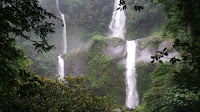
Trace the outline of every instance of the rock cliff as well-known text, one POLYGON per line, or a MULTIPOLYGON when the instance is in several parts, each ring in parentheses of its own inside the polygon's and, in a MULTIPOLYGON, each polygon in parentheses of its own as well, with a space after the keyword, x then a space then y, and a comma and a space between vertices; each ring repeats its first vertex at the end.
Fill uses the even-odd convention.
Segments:
POLYGON ((169 55, 161 58, 161 59, 163 62, 170 61, 171 58, 174 57, 178 57, 179 53, 172 48, 173 44, 173 40, 171 39, 162 38, 159 36, 153 36, 155 37, 151 37, 139 39, 136 40, 137 45, 136 56, 136 63, 143 61, 144 62, 151 62, 152 60, 151 56, 154 56, 157 50, 158 51, 163 51, 164 48, 167 48, 168 54, 169 55))
MULTIPOLYGON (((61 57, 64 59, 65 67, 65 75, 71 75, 75 77, 79 76, 83 76, 90 77, 88 81, 88 88, 96 94, 101 95, 109 95, 114 99, 120 104, 124 104, 125 98, 125 86, 124 80, 125 82, 126 60, 127 55, 126 50, 126 41, 119 38, 108 38, 100 36, 94 36, 94 38, 87 44, 81 48, 74 50, 70 51, 66 54, 61 57)), ((136 42, 137 46, 136 51, 136 63, 142 62, 145 63, 153 61, 150 56, 155 55, 156 51, 161 50, 168 47, 169 56, 162 59, 164 61, 169 61, 170 57, 178 56, 178 53, 172 49, 172 40, 168 39, 164 39, 159 37, 148 37, 150 38, 137 39, 136 42)))
MULTIPOLYGON (((74 50, 70 51, 66 54, 62 56, 64 58, 65 66, 65 71, 66 75, 72 75, 76 77, 77 76, 83 76, 88 74, 87 69, 88 63, 86 59, 88 55, 88 53, 91 49, 95 49, 93 48, 91 48, 94 43, 94 41, 101 41, 99 40, 91 40, 90 42, 81 48, 74 50)), ((98 47, 102 47, 100 53, 103 55, 109 56, 109 59, 113 59, 118 65, 123 64, 125 67, 126 59, 126 42, 119 38, 111 38, 109 39, 105 39, 106 46, 95 46, 98 47)), ((95 55, 94 56, 95 58, 95 55)))
MULTIPOLYGON (((169 55, 167 57, 163 57, 161 60, 165 62, 170 60, 170 58, 179 56, 178 55, 178 54, 179 53, 172 49, 172 40, 168 39, 164 39, 160 37, 150 37, 146 38, 138 39, 136 41, 137 46, 136 55, 136 63, 143 61, 144 62, 150 62, 152 61, 151 56, 155 55, 156 51, 161 51, 165 48, 168 48, 169 55)), ((94 41, 101 41, 99 40, 91 40, 90 42, 81 48, 74 50, 70 51, 66 54, 62 56, 64 58, 65 62, 65 71, 66 75, 81 76, 88 74, 87 69, 88 63, 86 60, 88 52, 92 49, 92 44, 94 44, 94 41)), ((102 47, 100 52, 102 55, 106 55, 109 56, 109 59, 114 59, 115 62, 120 65, 126 65, 126 55, 127 57, 126 50, 126 42, 123 40, 119 38, 106 38, 105 40, 106 46, 100 46, 98 47, 102 47)))

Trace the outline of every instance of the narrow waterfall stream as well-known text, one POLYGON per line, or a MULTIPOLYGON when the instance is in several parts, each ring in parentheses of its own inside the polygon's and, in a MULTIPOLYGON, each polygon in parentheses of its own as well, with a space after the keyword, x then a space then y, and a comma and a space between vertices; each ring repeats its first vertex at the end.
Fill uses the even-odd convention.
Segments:
MULTIPOLYGON (((126 106, 131 109, 133 109, 137 106, 139 106, 139 102, 137 88, 136 82, 137 84, 136 76, 137 78, 135 64, 136 46, 136 42, 134 41, 127 41, 126 44, 127 48, 127 52, 126 69, 126 102, 126 106)), ((125 27, 126 19, 125 11, 123 10, 118 10, 116 9, 120 6, 119 5, 120 0, 115 0, 114 6, 114 10, 112 18, 112 20, 109 27, 111 31, 111 35, 110 33, 109 37, 121 37, 124 41, 125 39, 125 35, 126 31, 125 27)))
POLYGON ((125 31, 126 33, 125 24, 126 18, 124 10, 117 10, 117 9, 119 6, 120 0, 115 0, 114 7, 114 11, 112 16, 112 20, 109 26, 110 31, 111 29, 111 35, 110 33, 109 37, 121 37, 124 41, 125 37, 125 31))
POLYGON ((64 78, 65 73, 64 72, 64 61, 61 56, 63 55, 61 54, 65 54, 67 51, 67 44, 66 29, 66 25, 65 18, 64 14, 62 14, 59 8, 59 4, 58 0, 56 0, 57 9, 59 13, 61 16, 61 18, 63 22, 63 36, 62 34, 63 38, 63 39, 62 43, 63 41, 62 45, 63 45, 61 53, 58 57, 58 74, 62 80, 63 77, 64 78))
POLYGON ((127 52, 126 69, 127 69, 126 72, 126 86, 127 84, 126 91, 126 106, 131 109, 133 109, 137 106, 139 106, 138 94, 137 90, 136 81, 137 83, 136 76, 137 78, 136 71, 135 63, 136 49, 136 45, 135 41, 127 41, 126 45, 127 47, 127 52))

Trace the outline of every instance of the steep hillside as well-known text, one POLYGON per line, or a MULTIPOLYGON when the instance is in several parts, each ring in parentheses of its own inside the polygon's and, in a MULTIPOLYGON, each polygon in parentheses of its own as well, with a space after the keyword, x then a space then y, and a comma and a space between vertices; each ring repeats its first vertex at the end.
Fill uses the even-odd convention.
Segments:
POLYGON ((94 93, 100 95, 109 95, 119 104, 124 104, 125 98, 125 85, 124 81, 125 79, 124 74, 125 70, 126 48, 126 42, 119 38, 115 38, 109 39, 108 38, 96 35, 97 36, 94 36, 90 42, 83 47, 79 49, 70 51, 65 55, 63 57, 65 60, 65 72, 67 75, 71 75, 75 77, 78 76, 86 76, 89 78, 87 82, 88 84, 89 89, 94 93))
POLYGON ((127 0, 128 4, 127 12, 126 16, 127 15, 126 27, 127 31, 126 35, 127 39, 129 39, 133 40, 141 38, 145 38, 152 35, 159 34, 159 33, 162 29, 162 27, 166 21, 165 18, 165 16, 162 9, 162 6, 155 1, 143 0, 127 0), (139 11, 135 11, 134 5, 140 5, 144 7, 144 9, 139 11))
MULTIPOLYGON (((59 0, 60 10, 65 16, 67 36, 68 50, 80 48, 87 43, 88 43, 93 36, 96 35, 108 36, 109 30, 109 24, 112 18, 112 13, 114 8, 113 6, 114 0, 59 0)), ((126 11, 127 20, 126 25, 127 30, 126 35, 127 39, 135 39, 149 36, 153 33, 160 31, 161 27, 164 22, 164 17, 162 14, 161 6, 155 4, 148 1, 142 1, 138 1, 130 2, 126 11), (140 12, 135 11, 133 7, 134 3, 140 4, 145 6, 144 10, 140 12)), ((57 55, 61 52, 62 46, 62 23, 58 20, 48 20, 55 24, 55 34, 48 34, 48 42, 55 45, 56 49, 53 51, 44 55, 36 52, 29 52, 34 50, 31 42, 26 42, 20 39, 18 40, 19 45, 25 47, 29 58, 34 62, 31 67, 38 70, 40 75, 53 76, 57 73, 57 55)), ((53 13, 58 17, 61 18, 61 16, 58 12, 58 8, 56 6, 56 0, 40 0, 40 5, 47 10, 53 13)))
MULTIPOLYGON (((82 47, 82 48, 70 51, 66 54, 62 56, 65 61, 65 71, 66 75, 71 75, 75 77, 80 76, 87 76, 90 80, 88 79, 89 89, 95 93, 101 95, 109 95, 120 104, 123 104, 125 100, 125 81, 124 83, 125 77, 126 59, 127 55, 126 50, 126 42, 119 38, 108 38, 96 35, 92 39, 89 43, 82 47)), ((171 57, 178 56, 178 52, 169 49, 173 41, 169 39, 164 39, 160 37, 147 37, 149 38, 137 39, 136 42, 137 46, 136 55, 136 66, 138 77, 138 87, 140 99, 142 99, 143 95, 150 87, 151 79, 149 75, 155 68, 157 64, 150 64, 151 60, 152 62, 151 56, 154 55, 157 50, 163 50, 166 46, 169 50, 169 56, 162 59, 164 62, 169 60, 171 57)))

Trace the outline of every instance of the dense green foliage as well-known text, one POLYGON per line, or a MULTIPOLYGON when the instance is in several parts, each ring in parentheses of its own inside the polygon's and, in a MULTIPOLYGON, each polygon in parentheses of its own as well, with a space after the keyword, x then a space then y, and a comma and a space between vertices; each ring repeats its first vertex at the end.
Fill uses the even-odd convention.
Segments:
MULTIPOLYGON (((199 47, 200 43, 199 33, 200 29, 199 28, 200 24, 199 22, 200 18, 199 13, 200 15, 199 7, 200 1, 196 1, 194 0, 190 1, 184 0, 183 1, 177 0, 172 2, 167 0, 163 1, 159 1, 166 7, 164 7, 166 15, 167 15, 167 19, 170 20, 165 26, 165 35, 170 34, 176 39, 175 41, 174 48, 175 48, 179 51, 181 55, 180 62, 180 68, 176 70, 175 82, 174 83, 187 88, 188 89, 196 88, 200 88, 200 87, 197 83, 200 79, 199 75, 200 71, 199 65, 200 59, 199 51, 200 49, 199 47), (169 8, 169 5, 173 6, 169 8), (175 13, 170 13, 170 12, 174 12, 175 13)), ((197 90, 194 91, 198 91, 198 89, 197 90)))
MULTIPOLYGON (((34 46, 32 46, 32 42, 23 38, 16 37, 16 44, 22 48, 28 58, 32 60, 33 62, 30 66, 31 69, 33 70, 37 70, 39 75, 50 77, 54 77, 57 71, 57 56, 62 50, 62 44, 59 43, 62 43, 62 22, 59 21, 61 20, 55 19, 46 19, 47 22, 55 24, 54 27, 54 33, 49 34, 49 32, 46 36, 47 39, 49 44, 53 44, 55 47, 55 49, 48 52, 40 53, 36 52, 34 46)), ((56 0, 41 0, 38 4, 43 8, 48 11, 60 18, 60 16, 56 7, 56 0)), ((37 35, 36 35, 32 33, 27 35, 31 37, 37 37, 31 39, 35 41, 40 41, 40 40, 37 35)))
MULTIPOLYGON (((47 43, 47 34, 55 31, 52 25, 58 21, 51 21, 55 16, 40 7, 37 0, 26 1, 24 0, 2 0, 0 3, 0 18, 3 18, 0 22, 0 64, 0 109, 4 111, 86 111, 112 111, 112 102, 102 95, 108 94, 122 105, 125 98, 124 69, 121 65, 117 65, 115 58, 112 58, 107 55, 103 55, 102 52, 107 46, 107 40, 105 37, 95 36, 91 45, 92 46, 87 55, 86 59, 88 66, 86 69, 88 73, 87 87, 91 92, 101 96, 95 96, 88 92, 82 81, 86 79, 78 77, 77 78, 67 77, 66 80, 61 82, 45 78, 35 77, 36 73, 29 72, 29 66, 32 62, 27 58, 22 50, 16 46, 16 40, 26 47, 26 43, 24 40, 16 39, 21 37, 29 41, 27 47, 27 51, 34 50, 28 46, 32 43, 39 52, 48 51, 55 47, 47 43)), ((166 15, 166 23, 164 29, 164 36, 174 38, 175 42, 173 47, 180 53, 179 59, 173 58, 169 61, 173 64, 165 63, 160 63, 155 71, 148 75, 154 67, 149 64, 143 64, 139 63, 137 66, 139 95, 142 101, 142 105, 134 111, 151 112, 189 112, 187 111, 198 112, 200 105, 200 75, 200 68, 198 64, 200 63, 200 37, 199 39, 200 31, 200 1, 196 0, 153 0, 153 4, 148 1, 138 1, 128 0, 130 7, 127 11, 127 37, 130 39, 140 38, 151 35, 151 33, 155 31, 159 32, 165 20, 161 8, 163 8, 166 15), (144 5, 144 10, 140 7, 135 7, 135 4, 144 5), (160 3, 155 8, 154 3, 160 3), (134 12, 135 9, 140 10, 140 12, 134 12)), ((69 40, 71 49, 75 48, 74 43, 83 40, 86 42, 90 40, 92 36, 97 34, 106 35, 113 7, 113 1, 104 0, 100 2, 97 0, 60 0, 60 9, 65 15, 69 36, 69 40)), ((40 68, 41 74, 46 74, 52 72, 48 71, 56 66, 53 58, 58 51, 43 55, 43 56, 28 52, 28 55, 33 57, 36 64, 35 68, 40 68), (50 66, 39 65, 42 60, 50 66)), ((50 2, 55 3, 53 0, 42 0, 43 4, 40 4, 44 7, 48 7, 47 10, 59 16, 56 10, 55 4, 50 4, 50 2)), ((142 47, 145 48, 147 44, 152 44, 156 48, 159 43, 164 40, 156 38, 142 47)), ((166 49, 152 57, 156 60, 163 56, 168 54, 166 49)), ((54 37, 60 37, 60 32, 54 37)))
POLYGON ((16 38, 19 37, 32 41, 35 46, 35 49, 39 49, 37 50, 41 52, 44 51, 48 51, 53 48, 53 46, 48 44, 47 41, 46 35, 53 32, 53 24, 48 22, 47 23, 47 19, 52 18, 56 18, 54 15, 41 8, 38 4, 38 0, 26 1, 20 1, 16 0, 10 1, 4 0, 0 2, 0 18, 3 18, 0 22, 0 38, 1 36, 0 45, 1 43, 0 52, 1 50, 0 61, 1 65, 0 66, 0 90, 1 98, 6 96, 3 95, 9 95, 6 97, 10 97, 12 100, 12 95, 15 94, 15 87, 18 87, 19 85, 16 80, 19 79, 26 77, 26 72, 28 67, 27 65, 29 61, 24 54, 20 49, 16 47, 16 38), (33 37, 30 36, 31 33, 35 34, 39 39, 39 41, 35 41, 33 37))
MULTIPOLYGON (((109 23, 111 22, 113 9, 114 0, 58 0, 61 12, 65 15, 66 24, 67 28, 67 36, 68 50, 79 48, 89 41, 94 35, 100 35, 107 36, 109 32, 109 23)), ((162 15, 161 6, 157 6, 152 3, 148 1, 135 1, 134 3, 129 0, 128 2, 127 21, 127 35, 128 39, 134 39, 143 37, 151 35, 154 29, 161 29, 161 24, 162 26, 164 20, 164 16, 162 15), (135 11, 134 4, 145 5, 145 9, 140 13, 135 11)), ((32 52, 34 48, 31 46, 31 42, 24 42, 24 40, 16 39, 19 45, 24 47, 29 50, 27 50, 27 56, 34 62, 31 66, 32 69, 38 69, 38 73, 41 75, 48 74, 48 77, 52 77, 55 72, 57 72, 56 67, 57 63, 56 62, 56 57, 62 49, 62 30, 61 23, 57 20, 48 19, 48 21, 55 24, 55 34, 47 34, 48 42, 55 45, 56 50, 51 52, 44 55, 39 54, 36 52, 32 52), (49 56, 51 59, 44 58, 49 56), (39 63, 41 61, 44 63, 39 63)), ((56 0, 41 0, 40 5, 45 9, 54 14, 58 17, 61 18, 61 17, 56 6, 56 0)), ((159 32, 161 30, 155 30, 159 32)), ((36 35, 31 35, 34 36, 36 35)))
POLYGON ((145 105, 143 106, 145 107, 144 110, 145 112, 162 111, 166 111, 166 110, 163 103, 164 103, 163 100, 168 87, 170 87, 170 77, 173 72, 170 70, 170 66, 166 64, 160 64, 156 67, 158 68, 153 72, 151 73, 152 83, 152 88, 146 93, 145 94, 143 98, 144 102, 145 105))
POLYGON ((73 49, 81 46, 74 45, 74 43, 78 43, 78 44, 87 42, 95 35, 102 35, 106 36, 107 32, 108 34, 109 29, 108 27, 111 20, 112 13, 114 8, 113 7, 114 0, 60 0, 60 9, 65 15, 67 27, 67 32, 69 43, 69 49, 73 49))
POLYGON ((155 2, 152 2, 148 0, 127 0, 128 3, 127 4, 128 7, 127 12, 127 17, 126 26, 127 32, 126 37, 129 39, 135 39, 147 37, 151 35, 156 32, 160 32, 162 28, 162 26, 165 22, 165 15, 163 14, 162 7, 161 5, 155 2), (144 7, 144 9, 139 11, 136 11, 135 9, 135 5, 140 5, 144 7))
POLYGON ((56 55, 55 55, 57 50, 53 50, 48 52, 42 53, 38 53, 38 52, 34 50, 34 46, 31 46, 31 42, 27 41, 29 40, 21 39, 17 39, 17 46, 23 50, 24 53, 25 51, 26 56, 31 60, 32 60, 33 63, 30 66, 30 68, 33 72, 33 70, 37 70, 39 75, 49 77, 54 77, 57 70, 56 67, 57 69, 56 65, 57 65, 56 55))
MULTIPOLYGON (((0 37, 3 38, 8 38, 7 40, 1 39, 2 44, 2 52, 10 54, 13 54, 9 52, 11 49, 15 49, 15 44, 20 47, 17 48, 17 51, 27 55, 26 56, 33 61, 31 68, 36 69, 38 69, 40 75, 48 74, 48 76, 53 76, 53 71, 56 72, 55 68, 56 64, 55 59, 55 51, 48 53, 44 53, 45 55, 37 52, 44 52, 49 51, 54 47, 55 43, 52 43, 53 37, 52 39, 53 34, 51 34, 55 31, 54 27, 59 25, 54 25, 52 21, 58 21, 56 22, 60 24, 63 23, 59 20, 57 19, 53 19, 51 18, 56 18, 54 15, 41 8, 41 6, 39 6, 39 2, 36 0, 26 2, 24 1, 21 2, 16 0, 7 1, 3 0, 4 1, 1 1, 0 9, 1 7, 0 15, 2 19, 0 25, 1 25, 0 32, 2 36, 0 37), (10 46, 8 45, 12 45, 12 48, 11 46, 5 49, 5 47, 10 46), (45 63, 39 63, 39 61, 43 61, 45 63), (24 53, 20 50, 18 49, 23 49, 24 53), (50 59, 46 58, 43 57, 50 57, 50 59), (54 44, 54 45, 50 45, 50 44, 54 44), (37 51, 34 50, 37 49, 37 51), (8 49, 11 48, 10 50, 8 49)), ((14 54, 16 55, 10 55, 6 56, 9 58, 10 57, 14 58, 14 56, 18 57, 20 55, 14 54)), ((6 62, 1 62, 4 63, 6 62)))
POLYGON ((71 76, 66 77, 66 81, 57 81, 50 79, 38 76, 36 77, 29 77, 28 79, 22 80, 18 80, 19 85, 20 86, 16 88, 16 94, 12 96, 13 99, 11 101, 11 97, 7 97, 5 95, 0 99, 5 102, 0 104, 1 108, 1 109, 6 112, 25 112, 29 111, 40 112, 54 112, 58 111, 65 112, 73 112, 71 111, 80 112, 86 111, 88 112, 101 111, 105 111, 109 112, 113 110, 113 105, 111 101, 108 97, 102 97, 93 95, 87 91, 83 82, 86 79, 83 77, 72 78, 71 76))
MULTIPOLYGON (((27 64, 29 61, 26 57, 22 51, 22 50, 16 48, 15 46, 14 39, 10 38, 5 35, 1 35, 0 50, 1 53, 0 58, 0 95, 0 101, 2 105, 3 103, 2 98, 5 97, 9 97, 11 98, 10 100, 11 102, 13 98, 12 97, 13 94, 15 94, 15 87, 18 87, 19 85, 16 79, 18 79, 22 78, 26 75, 24 71, 27 70, 27 64)), ((1 108, 1 104, 0 106, 1 108)))
POLYGON ((20 36, 21 37, 32 41, 38 51, 42 52, 43 51, 48 51, 54 47, 54 46, 48 44, 47 41, 46 37, 47 33, 51 33, 55 31, 53 31, 53 25, 55 24, 47 22, 47 19, 52 18, 56 18, 54 15, 41 8, 38 4, 38 1, 36 0, 24 2, 25 1, 16 1, 18 0, 8 1, 2 0, 0 6, 1 11, 0 12, 0 18, 4 18, 3 19, 0 23, 0 27, 1 25, 0 31, 1 35, 9 35, 10 39, 11 38, 10 35, 13 34, 12 37, 20 36), (29 36, 28 34, 30 34, 33 33, 37 35, 39 39, 39 41, 36 41, 29 36), (45 22, 40 22, 40 21, 44 21, 45 22))
MULTIPOLYGON (((0 16, 2 20, 0 22, 0 54, 0 107, 0 111, 9 112, 25 112, 29 111, 36 112, 44 112, 66 111, 64 112, 73 111, 79 112, 88 111, 113 111, 113 105, 110 99, 106 97, 100 96, 96 96, 89 93, 85 87, 83 81, 86 79, 79 77, 75 78, 69 77, 66 78, 66 81, 56 81, 51 79, 35 76, 38 74, 34 72, 30 72, 29 66, 32 62, 26 56, 19 46, 16 46, 16 40, 20 37, 27 40, 32 41, 35 48, 40 52, 46 52, 50 50, 54 47, 47 42, 47 34, 54 32, 53 23, 48 21, 52 18, 56 18, 54 15, 48 12, 39 6, 38 1, 36 0, 26 1, 28 0, 2 0, 0 3, 0 16)), ((26 45, 26 41, 19 39, 22 43, 26 45)), ((35 59, 40 61, 43 59, 37 59, 38 57, 35 59)), ((33 50, 33 48, 29 48, 31 49, 26 50, 33 50)))
POLYGON ((159 64, 154 72, 151 73, 151 77, 153 81, 152 80, 152 85, 151 89, 147 92, 145 94, 143 98, 143 105, 136 111, 147 112, 152 112, 156 111, 163 112, 169 111, 170 112, 187 112, 189 111, 198 112, 199 98, 199 93, 200 92, 196 93, 193 91, 185 88, 181 88, 176 85, 173 84, 173 78, 175 75, 173 71, 173 69, 175 66, 171 64, 159 64))
POLYGON ((137 78, 137 87, 139 96, 140 104, 142 103, 142 99, 144 95, 144 93, 148 91, 151 87, 152 80, 150 75, 151 71, 152 73, 156 67, 156 65, 151 63, 139 62, 139 64, 138 62, 136 66, 137 78))
POLYGON ((92 38, 93 41, 92 42, 91 48, 88 52, 86 58, 87 64, 87 68, 88 77, 90 78, 89 83, 91 91, 99 95, 108 95, 114 99, 119 104, 124 104, 125 98, 125 84, 124 82, 125 78, 124 73, 125 69, 123 65, 121 65, 117 64, 117 60, 116 59, 104 54, 103 53, 104 50, 107 49, 108 39, 105 37, 99 36, 97 35, 92 38))
MULTIPOLYGON (((107 36, 109 32, 109 23, 111 22, 112 18, 112 14, 114 7, 114 0, 59 0, 60 9, 61 11, 65 16, 65 18, 67 26, 68 48, 68 49, 72 49, 80 47, 86 43, 95 35, 100 35, 107 36), (79 44, 74 44, 74 43, 78 43, 79 44)), ((165 17, 163 13, 161 5, 156 3, 152 3, 151 1, 142 0, 127 0, 127 21, 126 23, 127 33, 126 35, 127 39, 132 39, 143 38, 148 36, 155 32, 159 32, 162 28, 161 28, 165 21, 165 17), (139 11, 135 11, 135 5, 140 5, 144 6, 144 10, 139 11)), ((42 3, 45 8, 59 16, 60 16, 57 11, 55 1, 49 0, 42 0, 42 3)))
MULTIPOLYGON (((152 87, 149 91, 145 93, 143 100, 143 105, 136 111, 147 112, 178 112, 188 112, 190 111, 195 112, 199 112, 200 99, 199 90, 200 92, 200 87, 198 83, 200 80, 200 69, 198 64, 200 63, 199 47, 200 43, 199 36, 200 28, 199 30, 200 22, 199 24, 200 18, 200 10, 199 12, 200 2, 196 0, 187 1, 189 0, 158 0, 162 5, 164 9, 167 18, 167 22, 164 28, 164 37, 172 37, 176 39, 173 46, 180 54, 179 58, 171 58, 171 64, 160 64, 156 70, 151 73, 152 83, 152 87)), ((159 60, 159 58, 168 54, 165 48, 163 51, 157 53, 153 58, 155 60, 159 60)))
MULTIPOLYGON (((113 9, 113 2, 115 1, 109 0, 98 0, 94 1, 88 0, 58 0, 59 2, 60 7, 59 8, 61 11, 65 16, 66 23, 67 27, 67 42, 68 50, 69 50, 82 47, 85 43, 89 42, 89 41, 93 36, 94 35, 98 34, 105 35, 108 31, 108 25, 111 20, 112 13, 113 9)), ((33 62, 32 66, 31 64, 31 69, 37 69, 38 73, 43 76, 53 77, 57 71, 56 66, 57 56, 62 50, 62 29, 61 22, 57 20, 48 19, 48 22, 55 24, 54 34, 49 34, 47 35, 48 41, 48 43, 55 45, 56 49, 53 51, 44 54, 37 54, 39 53, 33 51, 34 49, 31 42, 26 41, 22 39, 17 39, 18 46, 22 46, 27 49, 25 50, 28 58, 30 58, 33 62), (45 58, 47 57, 51 58, 49 59, 45 58)), ((58 9, 56 5, 56 0, 41 0, 40 3, 41 7, 56 15, 57 17, 61 18, 61 16, 58 11, 58 9)), ((33 37, 37 37, 37 35, 30 35, 33 37)))

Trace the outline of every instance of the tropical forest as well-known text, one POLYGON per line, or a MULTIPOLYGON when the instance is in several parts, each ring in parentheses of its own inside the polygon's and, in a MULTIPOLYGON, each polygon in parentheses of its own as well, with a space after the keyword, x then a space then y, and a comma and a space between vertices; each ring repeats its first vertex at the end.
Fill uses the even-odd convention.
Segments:
POLYGON ((200 0, 0 0, 0 112, 200 112, 200 65, 200 25, 200 0))

